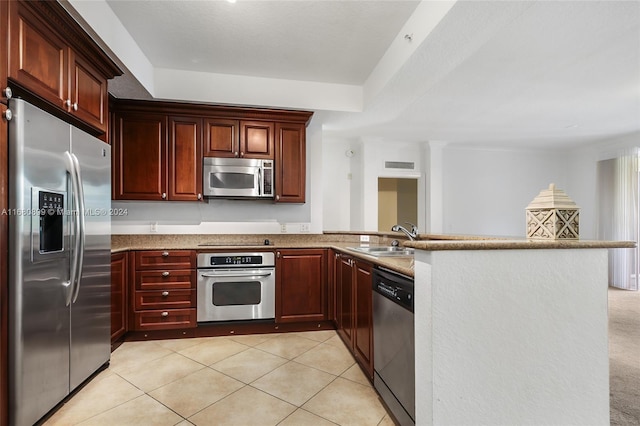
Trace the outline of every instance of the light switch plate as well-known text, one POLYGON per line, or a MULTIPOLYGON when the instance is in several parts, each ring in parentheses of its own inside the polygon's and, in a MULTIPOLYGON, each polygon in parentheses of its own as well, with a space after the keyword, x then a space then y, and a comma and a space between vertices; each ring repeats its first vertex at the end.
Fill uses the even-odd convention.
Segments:
POLYGON ((283 233, 287 233, 287 224, 280 224, 280 232, 283 233))
POLYGON ((368 243, 370 240, 370 236, 368 235, 360 235, 360 242, 363 243, 368 243))

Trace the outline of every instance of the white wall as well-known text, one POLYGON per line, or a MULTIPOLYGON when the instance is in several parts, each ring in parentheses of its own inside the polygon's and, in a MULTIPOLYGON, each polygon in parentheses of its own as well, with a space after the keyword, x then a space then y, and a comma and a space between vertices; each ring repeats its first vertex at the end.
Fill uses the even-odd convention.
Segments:
POLYGON ((322 177, 323 187, 323 230, 346 231, 350 230, 351 208, 351 158, 346 155, 347 151, 351 151, 355 155, 352 146, 354 141, 337 139, 329 140, 325 139, 322 151, 322 160, 324 173, 322 177))
POLYGON ((476 235, 486 235, 524 237, 526 232, 525 208, 537 195, 551 183, 555 183, 557 187, 566 191, 567 177, 565 154, 552 151, 481 149, 448 145, 443 148, 442 182, 443 203, 442 207, 443 229, 445 233, 476 235))

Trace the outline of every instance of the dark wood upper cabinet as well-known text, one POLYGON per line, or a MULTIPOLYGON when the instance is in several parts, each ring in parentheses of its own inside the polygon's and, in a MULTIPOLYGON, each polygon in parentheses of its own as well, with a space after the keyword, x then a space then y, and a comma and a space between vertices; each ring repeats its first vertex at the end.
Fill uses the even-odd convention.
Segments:
POLYGON ((112 99, 113 121, 111 135, 114 161, 113 174, 113 199, 132 200, 165 200, 188 201, 202 199, 202 157, 237 157, 274 160, 275 202, 305 203, 306 155, 305 139, 306 125, 311 116, 312 112, 189 104, 172 102, 112 99), (165 156, 162 145, 167 143, 165 156))
POLYGON ((158 114, 134 113, 116 114, 116 127, 112 144, 113 174, 113 198, 123 200, 162 200, 167 199, 167 138, 166 134, 167 122, 166 116, 158 114))
POLYGON ((327 252, 323 249, 292 249, 290 250, 279 250, 276 255, 276 322, 324 321, 328 319, 327 286, 327 252))
POLYGON ((204 156, 209 157, 239 158, 274 159, 274 122, 240 120, 217 118, 206 118, 205 123, 205 143, 204 156))
POLYGON ((237 157, 239 154, 239 120, 205 118, 204 123, 205 131, 204 156, 209 157, 237 157))
POLYGON ((96 135, 105 133, 108 126, 108 103, 107 80, 122 73, 113 61, 100 50, 58 2, 38 1, 8 1, 8 8, 8 56, 7 77, 14 89, 24 90, 27 95, 54 107, 54 113, 60 111, 73 122, 87 127, 96 135))
MULTIPOLYGON (((0 90, 4 89, 7 85, 8 65, 9 67, 8 56, 8 34, 7 32, 9 27, 8 12, 8 1, 0 1, 0 90)), ((0 91, 0 103, 5 103, 8 101, 0 91)))
POLYGON ((70 56, 72 65, 71 72, 71 104, 70 108, 77 117, 104 132, 106 132, 108 124, 108 100, 107 81, 85 60, 81 57, 72 53, 70 56))
POLYGON ((239 157, 245 158, 274 159, 274 122, 244 121, 240 122, 240 150, 239 157))
POLYGON ((275 161, 276 193, 276 202, 289 203, 305 203, 306 171, 306 149, 305 128, 305 124, 289 123, 276 123, 276 157, 275 161))
POLYGON ((9 77, 26 88, 36 93, 41 97, 60 108, 65 108, 65 103, 69 97, 69 80, 68 76, 69 52, 68 43, 61 37, 47 24, 46 20, 24 5, 24 3, 13 1, 9 2, 10 10, 9 43, 12 47, 10 52, 9 69, 9 77))
POLYGON ((184 117, 169 117, 169 160, 168 166, 169 178, 169 199, 177 201, 191 201, 202 200, 202 120, 198 118, 184 117))

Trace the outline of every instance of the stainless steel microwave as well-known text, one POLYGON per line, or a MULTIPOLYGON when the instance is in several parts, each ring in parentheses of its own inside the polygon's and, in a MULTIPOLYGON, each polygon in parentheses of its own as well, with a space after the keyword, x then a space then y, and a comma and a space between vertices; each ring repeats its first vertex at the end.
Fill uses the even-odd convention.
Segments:
POLYGON ((203 192, 206 197, 246 198, 273 198, 274 194, 273 181, 273 160, 237 158, 219 158, 205 157, 203 165, 203 192))

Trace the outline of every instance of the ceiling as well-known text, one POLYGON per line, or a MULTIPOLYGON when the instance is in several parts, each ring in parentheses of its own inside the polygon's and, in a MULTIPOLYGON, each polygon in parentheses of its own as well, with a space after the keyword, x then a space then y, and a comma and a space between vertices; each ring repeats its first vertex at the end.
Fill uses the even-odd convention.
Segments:
MULTIPOLYGON (((424 27, 418 15, 420 1, 310 0, 264 1, 193 1, 107 0, 108 5, 154 67, 207 73, 338 84, 362 87, 365 100, 360 112, 323 110, 316 113, 327 138, 357 138, 392 142, 413 141, 437 141, 488 146, 571 147, 640 131, 640 1, 457 1, 428 32, 415 37, 424 27), (410 53, 392 63, 393 71, 374 92, 371 81, 398 44, 398 40, 412 47, 410 53)), ((129 75, 109 89, 119 97, 145 97, 131 88, 129 75)))

